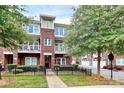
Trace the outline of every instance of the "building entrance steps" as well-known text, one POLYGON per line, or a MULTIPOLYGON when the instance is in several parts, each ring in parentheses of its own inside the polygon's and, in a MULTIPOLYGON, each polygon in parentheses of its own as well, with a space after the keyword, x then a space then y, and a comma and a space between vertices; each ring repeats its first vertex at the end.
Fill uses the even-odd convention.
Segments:
POLYGON ((46 76, 48 84, 48 87, 51 88, 67 88, 67 85, 57 76, 56 75, 51 69, 47 69, 46 72, 46 76))

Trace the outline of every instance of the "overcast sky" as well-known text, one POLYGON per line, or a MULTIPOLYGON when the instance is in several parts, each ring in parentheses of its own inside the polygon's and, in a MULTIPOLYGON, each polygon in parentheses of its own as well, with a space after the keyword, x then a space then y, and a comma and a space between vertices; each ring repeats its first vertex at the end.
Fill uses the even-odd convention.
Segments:
POLYGON ((71 17, 73 14, 72 6, 73 7, 75 6, 67 5, 35 5, 31 6, 33 5, 27 5, 29 6, 25 6, 25 9, 28 11, 24 13, 26 16, 31 17, 33 16, 35 20, 36 19, 39 20, 39 16, 40 14, 44 14, 56 16, 55 22, 60 23, 64 23, 69 24, 71 19, 71 17))

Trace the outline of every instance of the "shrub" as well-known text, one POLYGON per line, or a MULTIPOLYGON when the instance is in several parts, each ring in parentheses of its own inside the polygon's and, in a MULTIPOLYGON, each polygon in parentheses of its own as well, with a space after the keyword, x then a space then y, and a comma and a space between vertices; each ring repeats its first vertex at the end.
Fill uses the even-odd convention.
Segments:
POLYGON ((61 65, 60 67, 60 71, 72 71, 73 67, 74 66, 68 65, 61 65))
POLYGON ((60 68, 60 65, 58 64, 54 64, 53 70, 54 69, 56 72, 57 68, 60 68))
POLYGON ((122 70, 122 68, 120 67, 116 67, 116 70, 122 70))
POLYGON ((17 70, 13 69, 12 68, 12 72, 15 73, 22 73, 24 71, 21 69, 15 69, 17 70))
POLYGON ((107 69, 107 66, 103 66, 103 69, 107 69))
POLYGON ((73 70, 78 70, 79 69, 78 66, 80 65, 76 64, 71 65, 73 66, 73 70))
POLYGON ((33 66, 29 66, 23 65, 22 66, 18 66, 17 69, 21 69, 25 72, 32 71, 36 71, 37 69, 37 67, 32 65, 33 66))
POLYGON ((13 71, 11 70, 14 69, 18 66, 15 64, 9 64, 8 63, 7 68, 9 72, 13 71))
POLYGON ((45 70, 45 66, 43 65, 39 65, 39 69, 40 71, 44 71, 45 70))

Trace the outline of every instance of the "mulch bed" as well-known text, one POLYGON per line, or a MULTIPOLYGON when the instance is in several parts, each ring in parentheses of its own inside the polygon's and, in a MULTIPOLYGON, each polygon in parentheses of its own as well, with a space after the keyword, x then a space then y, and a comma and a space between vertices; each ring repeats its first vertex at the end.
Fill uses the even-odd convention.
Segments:
POLYGON ((16 82, 16 78, 2 78, 0 81, 0 85, 5 85, 16 82))
POLYGON ((88 79, 88 80, 92 82, 92 81, 95 82, 100 85, 111 85, 113 81, 112 80, 108 80, 101 76, 99 77, 97 76, 93 77, 89 76, 88 79))

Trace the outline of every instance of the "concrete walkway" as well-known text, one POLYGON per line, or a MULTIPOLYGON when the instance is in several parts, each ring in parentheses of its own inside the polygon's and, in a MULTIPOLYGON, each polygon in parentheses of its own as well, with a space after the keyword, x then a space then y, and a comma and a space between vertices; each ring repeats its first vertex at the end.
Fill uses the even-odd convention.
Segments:
POLYGON ((51 69, 47 69, 46 72, 46 76, 48 84, 48 87, 51 88, 66 88, 67 86, 68 85, 64 85, 66 84, 57 76, 56 75, 51 69))

